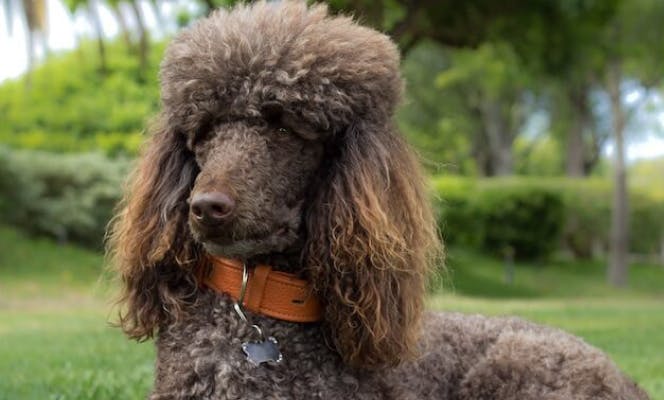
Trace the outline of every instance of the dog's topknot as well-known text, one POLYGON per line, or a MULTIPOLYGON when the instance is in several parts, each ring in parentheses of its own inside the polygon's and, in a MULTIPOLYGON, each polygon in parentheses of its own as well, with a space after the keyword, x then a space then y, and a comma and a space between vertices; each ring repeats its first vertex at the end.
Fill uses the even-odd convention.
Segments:
POLYGON ((201 121, 259 114, 261 105, 267 101, 278 101, 297 113, 293 117, 319 131, 338 131, 356 119, 385 120, 391 116, 400 98, 402 83, 399 72, 399 51, 387 36, 357 24, 349 17, 330 17, 324 4, 311 7, 300 1, 275 2, 260 2, 227 10, 221 9, 179 34, 169 46, 161 68, 162 100, 165 110, 171 117, 171 124, 184 131, 200 129, 201 121))

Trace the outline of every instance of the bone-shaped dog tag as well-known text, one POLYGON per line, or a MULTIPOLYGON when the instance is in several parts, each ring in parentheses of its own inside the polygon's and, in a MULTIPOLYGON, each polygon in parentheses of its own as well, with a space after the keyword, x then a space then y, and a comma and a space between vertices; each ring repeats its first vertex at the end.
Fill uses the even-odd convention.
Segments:
POLYGON ((267 340, 246 342, 242 344, 242 349, 246 356, 248 361, 257 366, 261 365, 263 363, 279 363, 284 359, 278 347, 278 342, 274 337, 270 336, 267 340))

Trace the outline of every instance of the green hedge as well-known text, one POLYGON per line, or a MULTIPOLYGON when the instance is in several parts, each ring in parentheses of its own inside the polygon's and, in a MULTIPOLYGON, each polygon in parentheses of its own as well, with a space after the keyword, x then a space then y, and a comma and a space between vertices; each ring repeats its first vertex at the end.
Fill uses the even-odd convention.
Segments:
POLYGON ((478 181, 460 178, 443 178, 434 180, 434 186, 439 197, 440 227, 447 242, 482 248, 487 251, 496 255, 503 256, 510 254, 519 259, 535 259, 544 257, 557 248, 559 238, 563 230, 564 208, 561 196, 552 189, 532 186, 519 179, 478 181))
POLYGON ((10 150, 0 147, 0 222, 16 226, 30 233, 50 236, 62 242, 70 241, 96 248, 101 248, 106 225, 110 218, 114 207, 121 195, 123 180, 127 173, 130 162, 125 159, 112 160, 98 153, 76 154, 54 154, 43 152, 10 150))
MULTIPOLYGON (((433 185, 437 195, 440 212, 439 224, 445 239, 448 243, 480 248, 488 252, 501 255, 512 250, 517 258, 543 258, 558 248, 567 251, 576 258, 589 258, 608 251, 612 193, 610 182, 606 180, 553 178, 542 179, 526 178, 511 178, 478 180, 470 178, 448 177, 433 178, 433 185)), ((664 236, 664 198, 641 188, 631 188, 630 193, 630 252, 642 254, 655 254, 660 251, 661 241, 664 236)))

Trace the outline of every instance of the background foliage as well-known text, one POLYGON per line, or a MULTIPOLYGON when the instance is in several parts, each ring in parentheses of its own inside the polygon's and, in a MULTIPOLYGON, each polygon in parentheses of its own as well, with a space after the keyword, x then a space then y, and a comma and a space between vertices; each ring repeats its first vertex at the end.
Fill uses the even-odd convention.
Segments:
MULTIPOLYGON (((517 258, 542 259, 555 250, 563 251, 567 256, 579 259, 604 258, 609 248, 608 230, 610 211, 610 181, 598 178, 581 180, 568 178, 542 179, 523 177, 479 180, 468 178, 443 176, 434 179, 433 183, 439 202, 439 225, 446 243, 478 248, 502 257, 510 247, 517 258)), ((656 255, 661 245, 664 215, 664 206, 658 190, 651 190, 641 187, 633 187, 630 192, 632 207, 630 215, 631 248, 634 252, 656 255)))
POLYGON ((10 151, 0 146, 0 214, 4 223, 16 226, 29 233, 47 235, 61 242, 73 242, 100 249, 106 226, 122 193, 122 183, 128 171, 129 163, 126 159, 110 159, 98 153, 81 153, 66 155, 56 155, 38 151, 10 151))
POLYGON ((32 71, 30 84, 27 88, 24 79, 3 83, 0 87, 0 142, 15 148, 37 149, 58 152, 101 151, 110 156, 125 155, 135 155, 142 140, 141 133, 149 119, 155 112, 159 104, 157 70, 164 44, 159 44, 154 52, 148 73, 148 79, 144 79, 137 59, 128 53, 124 45, 118 42, 108 47, 108 65, 104 75, 100 75, 95 61, 93 43, 87 43, 75 52, 56 56, 32 71))

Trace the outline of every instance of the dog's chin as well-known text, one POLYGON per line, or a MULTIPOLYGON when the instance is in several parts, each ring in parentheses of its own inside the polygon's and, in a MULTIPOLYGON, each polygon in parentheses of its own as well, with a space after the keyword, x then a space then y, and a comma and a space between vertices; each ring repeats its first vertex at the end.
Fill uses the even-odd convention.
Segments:
POLYGON ((206 251, 213 256, 245 260, 262 255, 285 252, 294 246, 298 239, 297 235, 293 232, 278 232, 259 238, 241 239, 237 239, 230 241, 221 241, 213 239, 207 240, 200 240, 206 251))

